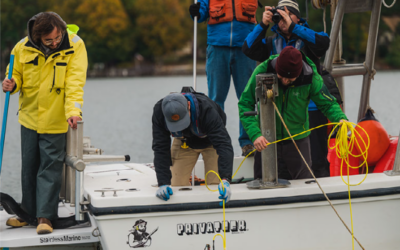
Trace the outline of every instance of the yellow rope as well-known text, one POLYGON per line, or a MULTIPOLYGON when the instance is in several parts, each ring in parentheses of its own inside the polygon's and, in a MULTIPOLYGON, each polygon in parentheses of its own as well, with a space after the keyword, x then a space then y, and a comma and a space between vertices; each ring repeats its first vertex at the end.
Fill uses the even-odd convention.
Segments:
MULTIPOLYGON (((225 211, 225 201, 223 198, 223 224, 224 236, 220 235, 222 234, 216 234, 213 238, 213 242, 217 236, 220 236, 222 238, 223 242, 223 244, 224 250, 226 250, 226 234, 225 211)), ((209 171, 208 171, 205 177, 205 184, 208 190, 212 192, 214 192, 218 191, 218 189, 214 190, 212 190, 208 187, 207 182, 207 175, 210 173, 214 173, 219 179, 222 186, 224 192, 224 185, 219 175, 219 174, 212 170, 211 170, 209 171)))
MULTIPOLYGON (((368 174, 368 165, 367 161, 368 151, 370 144, 370 140, 368 135, 364 129, 356 124, 347 121, 346 120, 337 133, 334 147, 330 147, 329 142, 327 146, 331 149, 336 148, 336 154, 341 160, 340 174, 342 180, 348 187, 349 203, 351 223, 352 249, 354 250, 354 231, 351 198, 350 187, 359 185, 364 182, 368 174), (357 169, 363 166, 365 163, 366 169, 366 173, 363 179, 359 183, 355 184, 350 184, 350 177, 349 172, 350 168, 357 169), (364 161, 358 166, 350 166, 349 156, 358 157, 363 157, 364 161), (359 133, 353 126, 359 127, 366 134, 368 139, 367 146, 359 133), (343 169, 343 162, 346 162, 347 166, 347 182, 344 180, 342 171, 343 169), (352 153, 355 144, 358 147, 361 155, 356 155, 352 153), (357 134, 360 139, 361 139, 365 149, 365 151, 362 150, 355 135, 357 134), (348 128, 351 134, 349 142, 348 140, 348 128)), ((330 134, 329 139, 331 138, 333 132, 338 125, 336 125, 330 134)), ((357 241, 360 245, 362 247, 360 243, 357 241)))
MULTIPOLYGON (((290 136, 283 139, 268 143, 266 146, 290 139, 292 140, 316 182, 327 200, 339 218, 352 236, 352 246, 354 250, 354 241, 355 239, 362 249, 364 248, 359 241, 355 238, 354 233, 351 201, 350 186, 356 186, 365 181, 368 171, 367 154, 370 143, 369 137, 364 129, 356 124, 347 121, 324 124, 302 132, 292 136, 289 131, 274 103, 273 103, 277 112, 280 117, 290 136), (329 125, 336 125, 332 130, 329 136, 328 143, 328 148, 332 149, 336 148, 336 154, 341 160, 341 167, 340 172, 342 180, 348 187, 349 200, 351 223, 351 231, 336 210, 317 180, 311 169, 308 165, 297 146, 293 138, 308 132, 329 125), (356 169, 361 167, 365 164, 366 168, 366 174, 362 181, 356 184, 350 184, 349 169, 350 168, 356 169), (364 159, 363 163, 358 166, 351 166, 349 160, 349 156, 358 157, 363 157, 364 159), (336 136, 335 147, 330 147, 329 142, 333 133, 339 125, 339 130, 336 136), (357 130, 353 126, 361 128, 367 136, 368 141, 367 144, 363 140, 357 130), (346 162, 347 166, 347 182, 344 180, 342 172, 343 162, 346 162), (360 150, 360 155, 356 155, 351 152, 356 144, 360 150), (355 135, 356 133, 362 141, 365 150, 363 151, 355 135), (348 131, 352 133, 348 142, 348 131)), ((216 234, 213 239, 214 240, 216 236, 222 236, 224 249, 226 249, 225 215, 225 202, 223 199, 223 209, 224 237, 220 234, 216 234)), ((205 184, 209 191, 215 192, 219 190, 211 190, 207 184, 207 175, 212 172, 216 174, 222 184, 223 190, 224 188, 221 178, 216 172, 211 170, 205 175, 205 184)), ((242 161, 232 177, 233 179, 244 162, 256 149, 255 149, 246 156, 242 161)))

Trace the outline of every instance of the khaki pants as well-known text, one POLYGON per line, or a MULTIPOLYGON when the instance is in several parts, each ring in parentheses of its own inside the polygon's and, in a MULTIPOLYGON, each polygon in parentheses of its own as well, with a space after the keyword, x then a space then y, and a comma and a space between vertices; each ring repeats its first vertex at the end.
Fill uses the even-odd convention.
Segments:
MULTIPOLYGON (((173 186, 188 186, 192 184, 189 181, 192 171, 201 153, 203 157, 204 163, 205 175, 208 171, 212 170, 218 173, 218 156, 215 149, 211 146, 204 149, 193 149, 189 148, 185 149, 181 148, 181 140, 174 138, 173 143, 171 149, 172 162, 171 171, 172 175, 171 184, 173 186)), ((207 175, 207 184, 219 184, 219 179, 215 174, 211 173, 207 175)))

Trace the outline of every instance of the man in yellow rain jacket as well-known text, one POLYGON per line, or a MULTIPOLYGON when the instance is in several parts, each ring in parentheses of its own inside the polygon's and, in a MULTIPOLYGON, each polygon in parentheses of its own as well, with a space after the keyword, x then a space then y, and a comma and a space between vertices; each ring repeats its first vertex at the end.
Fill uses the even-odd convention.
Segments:
MULTIPOLYGON (((86 73, 88 64, 86 48, 82 39, 68 29, 66 24, 58 14, 51 12, 44 12, 36 15, 28 21, 28 37, 23 38, 14 48, 11 53, 15 55, 13 72, 11 80, 5 79, 3 83, 3 92, 9 91, 13 94, 19 92, 19 121, 21 125, 22 163, 21 177, 22 187, 22 199, 21 208, 30 215, 38 218, 37 234, 51 233, 53 229, 51 221, 56 219, 57 215, 62 172, 65 155, 66 133, 69 125, 75 130, 78 122, 82 118, 83 88, 86 81, 86 73)), ((6 221, 8 226, 18 227, 28 224, 19 218, 11 218, 6 221)))

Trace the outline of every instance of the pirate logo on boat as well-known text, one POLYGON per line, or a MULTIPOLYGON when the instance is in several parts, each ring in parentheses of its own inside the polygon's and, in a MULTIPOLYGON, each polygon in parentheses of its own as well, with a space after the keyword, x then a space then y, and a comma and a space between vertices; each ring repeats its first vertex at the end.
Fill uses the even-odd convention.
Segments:
POLYGON ((152 240, 151 236, 158 230, 158 227, 155 229, 150 233, 146 232, 147 228, 147 222, 141 219, 137 220, 133 226, 133 229, 129 230, 128 239, 127 244, 132 248, 149 247, 151 244, 152 240))

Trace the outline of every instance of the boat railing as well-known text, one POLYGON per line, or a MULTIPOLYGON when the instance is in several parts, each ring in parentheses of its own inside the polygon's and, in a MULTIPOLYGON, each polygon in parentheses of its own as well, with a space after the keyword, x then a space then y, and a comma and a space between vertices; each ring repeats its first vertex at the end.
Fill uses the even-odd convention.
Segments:
MULTIPOLYGON (((342 95, 342 99, 344 99, 343 76, 363 75, 363 79, 361 91, 358 116, 358 120, 365 116, 366 111, 369 107, 371 80, 374 79, 375 71, 374 66, 378 31, 381 12, 382 0, 354 0, 350 1, 342 0, 333 0, 326 2, 325 0, 313 0, 314 7, 319 8, 326 8, 328 2, 332 5, 331 17, 332 21, 332 27, 330 37, 331 41, 330 46, 326 54, 324 64, 324 68, 334 76, 337 82, 342 95), (341 38, 343 17, 345 13, 369 12, 371 10, 371 16, 370 20, 367 45, 366 50, 365 62, 361 64, 346 64, 346 60, 342 59, 342 36, 341 38)), ((400 175, 400 140, 398 143, 393 170, 384 172, 390 176, 400 175)), ((384 5, 389 8, 393 6, 394 2, 391 6, 384 5)))
POLYGON ((86 213, 85 205, 89 205, 89 201, 85 201, 84 194, 84 172, 87 163, 96 162, 114 162, 129 161, 130 159, 129 155, 102 155, 103 150, 97 148, 93 148, 90 144, 90 137, 83 137, 83 129, 84 121, 78 121, 76 130, 69 128, 67 135, 66 154, 62 182, 62 186, 60 194, 60 198, 69 203, 71 207, 75 207, 75 218, 78 222, 84 220, 84 213, 86 213))
MULTIPOLYGON (((371 81, 375 75, 374 65, 378 31, 381 11, 382 0, 354 0, 350 1, 346 0, 331 0, 332 9, 331 11, 332 27, 330 35, 331 42, 325 57, 324 68, 328 71, 335 77, 342 95, 343 100, 345 95, 343 84, 343 76, 363 75, 363 79, 358 116, 358 121, 364 116, 366 111, 369 106, 369 101, 371 81), (342 57, 342 27, 343 17, 345 13, 353 13, 368 12, 371 11, 371 15, 368 35, 365 62, 361 64, 346 64, 346 61, 342 57)), ((326 5, 325 0, 312 0, 315 1, 320 2, 318 6, 322 6, 326 5)))

